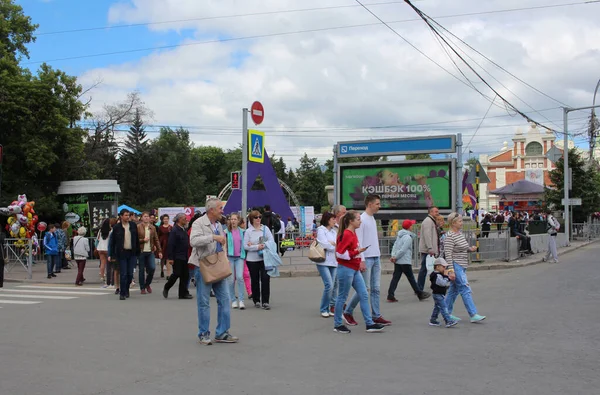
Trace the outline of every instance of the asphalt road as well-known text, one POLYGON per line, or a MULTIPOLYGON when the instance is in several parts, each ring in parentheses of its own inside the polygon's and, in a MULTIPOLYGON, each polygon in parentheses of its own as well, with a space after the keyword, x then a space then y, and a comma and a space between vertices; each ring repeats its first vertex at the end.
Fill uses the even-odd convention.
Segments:
MULTIPOLYGON (((209 347, 197 344, 196 300, 163 299, 159 291, 164 283, 156 284, 153 295, 141 295, 136 291, 128 301, 119 301, 117 296, 90 287, 30 288, 30 284, 5 284, 5 291, 0 292, 0 306, 0 395, 185 394, 345 394, 577 394, 600 394, 598 351, 600 347, 600 268, 598 264, 599 245, 592 245, 562 257, 560 265, 544 264, 511 270, 470 273, 477 308, 489 318, 481 324, 469 324, 463 305, 458 303, 456 313, 464 319, 456 328, 430 328, 427 323, 433 304, 429 301, 418 302, 403 279, 396 295, 402 302, 394 304, 381 303, 384 316, 394 322, 383 334, 365 333, 361 318, 351 335, 334 334, 332 319, 320 318, 318 309, 321 287, 320 278, 282 278, 272 281, 272 311, 250 309, 233 312, 231 332, 242 340, 237 344, 215 344, 209 347), (14 305, 10 300, 35 303, 14 305), (70 298, 66 299, 38 298, 40 296, 70 298)), ((391 276, 383 276, 382 288, 387 289, 391 276)), ((213 298, 213 319, 211 329, 214 333, 216 306, 213 298)))

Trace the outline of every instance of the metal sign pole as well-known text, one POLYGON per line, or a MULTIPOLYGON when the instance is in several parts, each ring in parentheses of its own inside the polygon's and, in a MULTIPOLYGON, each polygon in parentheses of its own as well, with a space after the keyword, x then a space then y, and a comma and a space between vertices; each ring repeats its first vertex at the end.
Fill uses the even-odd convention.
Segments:
POLYGON ((242 132, 243 136, 242 139, 242 168, 241 183, 242 195, 241 214, 243 219, 245 219, 247 214, 248 204, 247 197, 248 199, 248 179, 247 175, 248 171, 248 109, 243 107, 243 123, 242 132))
POLYGON ((333 156, 333 174, 334 196, 334 205, 336 205, 341 204, 339 200, 338 193, 338 189, 339 187, 337 178, 338 176, 338 155, 337 151, 338 149, 338 145, 334 143, 333 156))
POLYGON ((567 243, 570 244, 570 223, 569 200, 569 185, 570 181, 569 178, 568 144, 568 117, 569 109, 565 107, 563 110, 563 118, 564 126, 563 124, 564 136, 564 192, 564 212, 565 230, 567 238, 567 243))
POLYGON ((456 137, 456 150, 457 154, 456 177, 456 209, 457 213, 462 214, 462 201, 463 187, 462 182, 463 176, 462 171, 463 165, 462 144, 463 146, 462 138, 462 134, 458 133, 456 137))

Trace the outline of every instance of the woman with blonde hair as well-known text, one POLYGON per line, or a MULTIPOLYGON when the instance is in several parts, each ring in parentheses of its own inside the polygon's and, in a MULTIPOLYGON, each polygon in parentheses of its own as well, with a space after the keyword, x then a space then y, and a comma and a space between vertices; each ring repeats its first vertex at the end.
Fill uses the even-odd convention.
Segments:
POLYGON ((453 321, 459 321, 460 319, 452 314, 454 302, 459 294, 460 294, 466 309, 470 317, 470 322, 475 323, 483 321, 486 317, 478 314, 472 295, 466 272, 469 264, 469 252, 473 252, 477 250, 476 246, 470 247, 462 231, 463 222, 461 214, 453 212, 448 217, 448 223, 450 228, 446 235, 444 243, 444 250, 445 258, 448 264, 447 270, 451 281, 446 300, 448 311, 453 321))

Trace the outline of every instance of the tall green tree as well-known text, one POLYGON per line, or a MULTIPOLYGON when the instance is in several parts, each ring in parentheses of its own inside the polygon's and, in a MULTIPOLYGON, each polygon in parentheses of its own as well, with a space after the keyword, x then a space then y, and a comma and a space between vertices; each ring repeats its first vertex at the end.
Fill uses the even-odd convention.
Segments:
MULTIPOLYGON (((569 152, 569 166, 572 171, 572 188, 568 196, 575 198, 582 198, 582 206, 573 206, 573 222, 585 222, 590 214, 600 211, 600 176, 596 166, 588 166, 576 149, 571 149, 569 152)), ((562 209, 562 203, 561 201, 564 197, 564 161, 562 157, 556 164, 557 168, 551 171, 549 174, 553 189, 547 189, 545 195, 546 203, 557 209, 562 209)))
POLYGON ((134 119, 125 139, 119 160, 118 175, 119 183, 123 192, 122 196, 122 200, 131 204, 135 204, 140 205, 148 203, 149 199, 148 191, 154 171, 152 158, 149 151, 150 146, 144 126, 144 121, 140 110, 136 108, 134 119))
POLYGON ((320 212, 322 206, 327 205, 327 198, 325 190, 326 179, 316 158, 309 158, 306 152, 300 160, 300 166, 296 172, 297 179, 295 192, 302 204, 306 206, 314 206, 316 212, 320 212))
POLYGON ((426 160, 431 159, 431 155, 429 154, 410 154, 405 156, 407 160, 426 160))
POLYGON ((40 214, 55 215, 59 208, 55 198, 56 191, 61 181, 81 177, 83 170, 83 131, 75 124, 82 117, 87 106, 79 101, 83 89, 74 78, 43 63, 35 75, 28 70, 20 67, 19 62, 28 56, 27 45, 35 41, 34 33, 37 27, 16 3, 10 0, 0 0, 0 142, 4 149, 2 192, 0 204, 4 205, 13 200, 17 194, 26 193, 29 199, 37 201, 36 209, 40 214))

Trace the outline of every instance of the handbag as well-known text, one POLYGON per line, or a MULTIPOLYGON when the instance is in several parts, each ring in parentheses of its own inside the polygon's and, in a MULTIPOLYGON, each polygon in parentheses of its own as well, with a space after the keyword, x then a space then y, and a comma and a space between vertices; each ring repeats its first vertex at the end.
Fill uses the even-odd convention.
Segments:
POLYGON ((310 244, 309 249, 308 258, 313 262, 317 263, 321 263, 325 261, 325 251, 322 246, 320 246, 317 240, 315 240, 310 244))
POLYGON ((70 261, 72 258, 71 250, 70 249, 66 249, 64 252, 64 256, 66 260, 70 261))
POLYGON ((199 269, 202 275, 203 280, 206 284, 210 284, 218 282, 232 275, 231 266, 229 261, 225 252, 223 251, 208 256, 200 260, 199 265, 199 269))

